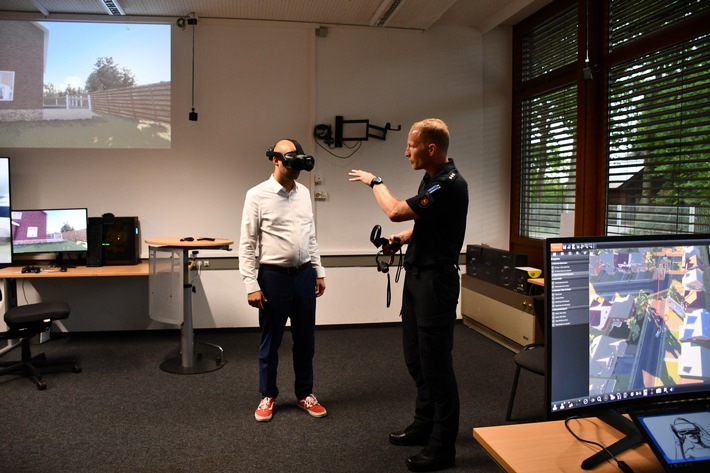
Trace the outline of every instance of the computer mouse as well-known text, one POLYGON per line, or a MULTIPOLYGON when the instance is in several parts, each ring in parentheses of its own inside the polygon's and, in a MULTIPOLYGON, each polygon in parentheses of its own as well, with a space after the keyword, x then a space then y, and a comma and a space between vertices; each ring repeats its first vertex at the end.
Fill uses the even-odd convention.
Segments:
POLYGON ((60 272, 67 272, 67 267, 61 267, 60 270, 60 272))

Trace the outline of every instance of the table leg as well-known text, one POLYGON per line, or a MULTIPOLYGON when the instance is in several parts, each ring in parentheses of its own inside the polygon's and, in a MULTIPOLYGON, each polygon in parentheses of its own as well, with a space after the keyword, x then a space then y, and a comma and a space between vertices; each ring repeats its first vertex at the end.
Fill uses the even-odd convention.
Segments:
POLYGON ((180 356, 171 358, 163 362, 160 366, 161 370, 175 374, 193 374, 204 373, 216 370, 224 366, 225 362, 222 357, 223 349, 217 345, 206 343, 203 344, 215 348, 219 354, 216 358, 202 358, 202 353, 195 353, 194 347, 195 343, 192 315, 192 296, 194 287, 190 281, 190 263, 186 249, 183 256, 184 260, 183 281, 184 292, 183 303, 183 311, 184 317, 181 329, 181 352, 180 356))

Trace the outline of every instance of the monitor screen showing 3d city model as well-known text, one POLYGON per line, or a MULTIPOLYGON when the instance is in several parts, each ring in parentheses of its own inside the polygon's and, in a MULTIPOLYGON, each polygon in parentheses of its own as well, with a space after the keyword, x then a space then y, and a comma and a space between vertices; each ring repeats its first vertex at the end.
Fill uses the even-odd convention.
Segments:
POLYGON ((11 231, 10 212, 11 208, 10 201, 10 182, 9 157, 0 157, 0 267, 11 264, 12 260, 11 231))
POLYGON ((649 236, 552 238, 545 241, 546 345, 547 349, 546 382, 546 414, 551 419, 582 415, 593 415, 606 410, 640 407, 648 404, 685 399, 710 397, 710 235, 649 236))
POLYGON ((86 208, 65 208, 63 209, 20 210, 12 210, 11 214, 12 234, 12 247, 15 258, 20 259, 25 256, 49 253, 55 253, 57 260, 67 260, 78 259, 82 253, 87 252, 87 229, 88 213, 86 208))

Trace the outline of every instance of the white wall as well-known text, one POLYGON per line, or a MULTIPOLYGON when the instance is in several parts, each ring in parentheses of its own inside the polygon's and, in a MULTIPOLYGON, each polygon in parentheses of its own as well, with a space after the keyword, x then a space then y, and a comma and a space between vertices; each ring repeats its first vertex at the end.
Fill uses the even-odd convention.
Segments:
MULTIPOLYGON (((314 203, 318 237, 323 255, 375 254, 368 238, 373 224, 380 224, 387 235, 400 227, 386 221, 367 187, 347 182, 347 171, 357 167, 381 175, 395 195, 403 199, 415 192, 422 174, 412 171, 404 156, 407 131, 413 122, 433 115, 447 121, 452 135, 450 154, 469 183, 470 203, 466 243, 485 243, 507 249, 510 176, 510 30, 495 30, 483 37, 474 29, 459 27, 435 27, 424 33, 330 26, 327 37, 316 37, 312 26, 205 20, 196 29, 195 100, 199 121, 190 122, 192 33, 174 28, 172 60, 173 117, 171 150, 3 149, 0 142, 0 154, 11 156, 12 204, 15 208, 88 206, 90 214, 139 215, 144 239, 171 236, 215 236, 237 240, 245 190, 270 176, 271 167, 263 152, 281 137, 296 137, 317 158, 315 171, 301 178, 310 188, 328 192, 328 200, 314 203), (370 139, 349 159, 337 159, 316 146, 311 136, 316 123, 335 123, 336 114, 349 119, 369 119, 372 125, 402 125, 402 131, 389 131, 386 141, 370 139), (314 173, 324 178, 317 188, 312 181, 314 173)), ((103 290, 82 290, 84 282, 70 281, 60 294, 45 281, 37 284, 38 294, 26 289, 27 299, 62 296, 75 307, 67 326, 72 330, 160 328, 147 317, 147 281, 121 281, 114 296, 103 290)), ((328 268, 327 293, 318 301, 319 324, 386 322, 398 320, 401 283, 393 286, 392 308, 385 308, 386 276, 371 268, 328 268)), ((238 270, 204 271, 193 309, 196 327, 256 327, 257 313, 247 305, 238 270)), ((148 248, 143 244, 142 255, 147 258, 148 248)), ((347 147, 332 151, 345 154, 347 147)), ((215 253, 212 257, 236 255, 215 253)))

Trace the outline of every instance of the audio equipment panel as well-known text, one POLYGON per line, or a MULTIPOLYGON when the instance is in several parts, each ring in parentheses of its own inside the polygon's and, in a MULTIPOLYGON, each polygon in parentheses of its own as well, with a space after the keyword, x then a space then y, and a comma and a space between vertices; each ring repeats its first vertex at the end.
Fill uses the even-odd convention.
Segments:
POLYGON ((515 268, 519 266, 523 266, 527 265, 527 255, 481 245, 467 245, 466 256, 466 274, 473 277, 513 290, 515 290, 516 281, 515 268))
POLYGON ((480 273, 482 269, 482 258, 483 246, 474 244, 472 245, 467 245, 466 250, 466 275, 477 277, 480 273))

